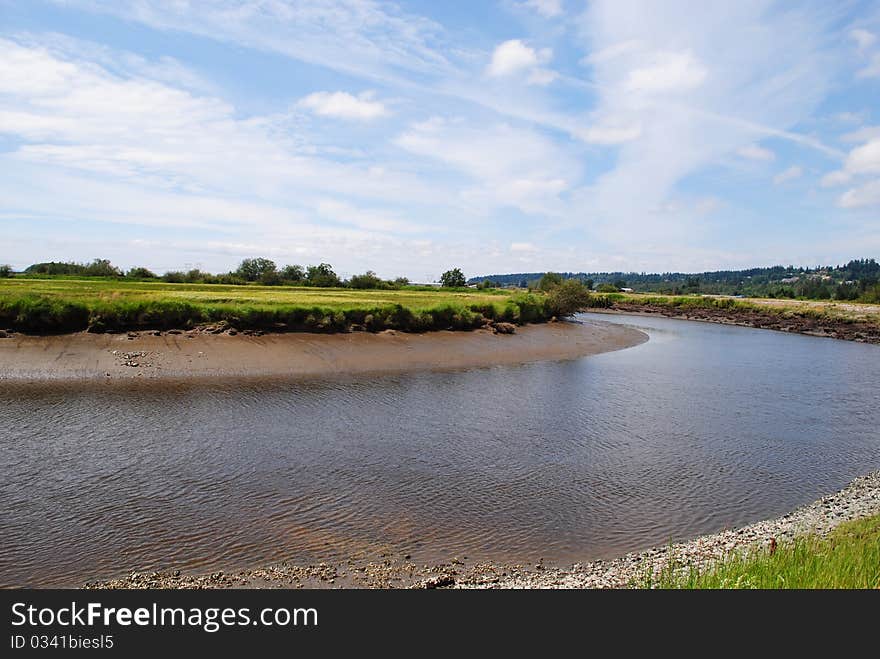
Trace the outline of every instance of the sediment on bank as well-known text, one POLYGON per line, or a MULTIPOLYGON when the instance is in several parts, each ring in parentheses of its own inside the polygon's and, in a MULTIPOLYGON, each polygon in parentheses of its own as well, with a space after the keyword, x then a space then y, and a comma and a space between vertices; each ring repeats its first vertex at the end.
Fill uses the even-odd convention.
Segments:
POLYGON ((468 332, 439 331, 426 333, 406 333, 390 329, 377 333, 362 332, 322 334, 290 333, 183 331, 178 330, 103 334, 80 333, 56 336, 31 336, 17 333, 0 341, 0 382, 39 383, 49 380, 94 381, 170 378, 259 377, 327 377, 520 364, 535 361, 572 359, 634 346, 647 340, 647 335, 636 329, 608 323, 559 321, 498 331, 497 325, 468 332))

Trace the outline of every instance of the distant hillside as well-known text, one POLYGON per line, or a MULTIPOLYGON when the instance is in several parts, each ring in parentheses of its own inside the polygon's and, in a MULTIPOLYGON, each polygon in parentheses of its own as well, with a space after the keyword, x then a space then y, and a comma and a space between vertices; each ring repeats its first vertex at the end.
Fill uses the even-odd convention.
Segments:
MULTIPOLYGON (((838 299, 853 300, 861 297, 880 282, 880 266, 874 258, 853 260, 843 265, 811 268, 778 266, 740 270, 726 270, 697 273, 640 273, 630 272, 560 273, 563 277, 591 281, 595 287, 605 283, 613 284, 619 288, 627 287, 639 292, 650 292, 670 294, 698 293, 777 297, 804 297, 818 299, 838 299)), ((502 286, 534 286, 545 273, 514 273, 489 275, 471 278, 468 283, 490 281, 502 286)))

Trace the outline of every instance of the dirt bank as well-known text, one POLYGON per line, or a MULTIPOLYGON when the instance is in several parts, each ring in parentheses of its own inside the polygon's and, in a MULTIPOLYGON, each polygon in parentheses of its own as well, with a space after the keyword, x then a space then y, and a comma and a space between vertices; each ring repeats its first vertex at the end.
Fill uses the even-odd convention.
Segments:
POLYGON ((418 334, 387 331, 376 334, 365 332, 338 334, 286 333, 282 334, 186 332, 146 332, 122 334, 76 334, 34 337, 16 333, 0 340, 0 381, 155 378, 300 376, 305 377, 518 364, 535 361, 570 359, 629 347, 647 340, 647 335, 635 329, 605 323, 589 322, 558 322, 517 328, 515 334, 497 334, 487 329, 468 332, 442 331, 418 334))
POLYGON ((626 302, 616 302, 610 310, 590 309, 595 312, 658 314, 668 317, 728 324, 790 332, 876 344, 880 344, 880 325, 869 321, 802 314, 788 314, 775 311, 768 305, 767 310, 737 308, 721 309, 689 307, 682 307, 626 302))

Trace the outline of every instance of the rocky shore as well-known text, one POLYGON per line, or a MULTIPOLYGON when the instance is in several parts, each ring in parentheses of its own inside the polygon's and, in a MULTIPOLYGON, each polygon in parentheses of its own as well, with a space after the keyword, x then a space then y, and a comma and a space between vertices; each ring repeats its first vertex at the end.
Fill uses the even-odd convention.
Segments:
POLYGON ((880 324, 864 320, 817 315, 792 313, 781 313, 770 308, 766 310, 743 308, 718 308, 680 307, 630 302, 616 302, 610 310, 590 309, 597 312, 652 314, 659 314, 667 317, 718 323, 789 332, 875 344, 880 344, 880 324))
POLYGON ((391 550, 371 560, 364 556, 356 556, 339 565, 319 564, 305 567, 287 565, 230 573, 216 572, 209 575, 184 575, 179 572, 132 574, 119 579, 86 583, 85 588, 304 588, 310 587, 403 588, 615 588, 638 587, 648 574, 658 574, 669 566, 671 558, 680 564, 696 567, 705 567, 736 552, 746 552, 785 542, 802 535, 826 535, 842 522, 880 514, 880 470, 854 480, 843 489, 776 519, 758 522, 742 528, 699 537, 689 541, 628 554, 613 560, 578 564, 568 567, 545 566, 542 562, 532 565, 497 565, 469 563, 466 557, 454 558, 447 563, 435 565, 417 565, 406 555, 395 555, 391 550))

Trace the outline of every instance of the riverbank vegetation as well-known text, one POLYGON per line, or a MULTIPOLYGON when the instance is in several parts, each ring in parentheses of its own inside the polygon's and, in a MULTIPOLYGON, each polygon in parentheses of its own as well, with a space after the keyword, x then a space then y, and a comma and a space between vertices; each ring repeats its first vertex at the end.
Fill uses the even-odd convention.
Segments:
POLYGON ((0 280, 0 329, 33 333, 106 332, 151 329, 185 329, 208 324, 244 330, 334 332, 357 330, 374 331, 389 329, 416 332, 446 329, 467 330, 496 324, 524 324, 566 316, 590 305, 590 293, 580 282, 559 280, 537 292, 466 287, 466 277, 458 267, 442 273, 439 284, 412 285, 406 278, 383 279, 371 271, 342 280, 329 264, 279 266, 267 258, 243 259, 237 270, 217 276, 194 268, 186 272, 171 271, 159 276, 143 266, 124 271, 105 259, 95 259, 91 263, 53 262, 34 264, 19 274, 6 267, 0 280))
POLYGON ((570 314, 588 304, 589 293, 579 285, 562 287, 558 292, 540 293, 486 289, 399 286, 367 288, 370 282, 357 282, 349 287, 240 285, 175 283, 155 280, 145 281, 123 277, 78 278, 45 275, 41 278, 19 277, 0 279, 0 328, 31 333, 99 332, 156 329, 185 329, 209 323, 242 330, 335 332, 355 330, 378 331, 389 329, 416 332, 445 329, 466 330, 499 323, 521 324, 539 322, 570 314))
POLYGON ((805 536, 788 543, 780 544, 773 550, 762 550, 736 555, 702 570, 679 565, 674 558, 659 576, 647 576, 641 586, 659 588, 713 589, 848 588, 871 589, 880 588, 880 514, 841 524, 826 537, 805 536))

